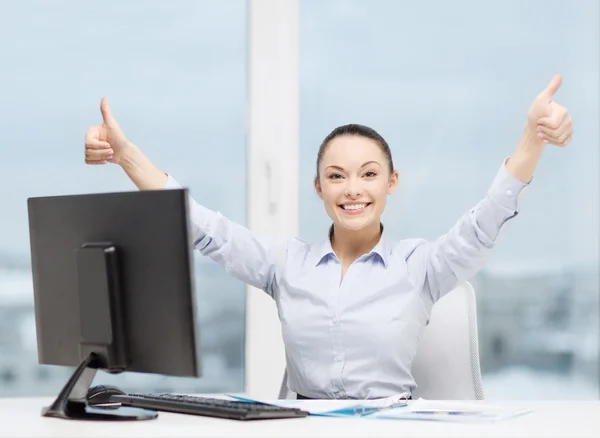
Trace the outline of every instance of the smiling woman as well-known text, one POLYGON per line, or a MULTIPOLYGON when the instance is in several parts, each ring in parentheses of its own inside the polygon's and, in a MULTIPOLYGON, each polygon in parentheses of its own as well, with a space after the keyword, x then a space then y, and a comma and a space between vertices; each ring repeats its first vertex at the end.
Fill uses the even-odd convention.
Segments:
MULTIPOLYGON (((290 389, 303 398, 379 398, 402 394, 409 396, 416 386, 411 370, 420 334, 427 323, 433 304, 463 281, 468 280, 480 270, 504 225, 518 214, 518 196, 530 180, 539 158, 548 142, 564 147, 571 138, 572 126, 567 110, 551 99, 562 82, 557 75, 535 98, 528 111, 522 136, 512 156, 502 164, 487 193, 477 205, 462 215, 451 229, 436 240, 412 239, 392 240, 384 234, 381 219, 388 197, 399 183, 388 146, 382 137, 372 129, 358 125, 341 126, 330 133, 323 142, 318 154, 315 187, 333 224, 328 238, 314 245, 296 238, 280 242, 268 242, 237 223, 189 198, 193 246, 200 253, 216 262, 229 274, 267 293, 277 304, 285 346, 290 389)), ((127 136, 103 99, 101 103, 102 124, 89 128, 85 140, 85 162, 91 165, 117 163, 140 190, 182 188, 172 175, 159 170, 127 136)))

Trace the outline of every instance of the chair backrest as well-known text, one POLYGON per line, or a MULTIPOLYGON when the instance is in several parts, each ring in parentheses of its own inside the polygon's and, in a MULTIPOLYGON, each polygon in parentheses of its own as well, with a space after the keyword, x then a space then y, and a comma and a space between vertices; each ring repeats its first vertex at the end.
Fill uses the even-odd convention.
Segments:
MULTIPOLYGON (((419 340, 419 346, 412 367, 412 374, 418 386, 412 394, 413 399, 421 398, 436 400, 483 400, 483 391, 479 357, 475 290, 469 282, 464 282, 436 302, 432 309, 429 323, 423 331, 419 340)), ((287 369, 284 374, 279 396, 280 399, 295 399, 297 395, 287 388, 287 369)))
POLYGON ((439 400, 483 400, 483 391, 479 357, 476 304, 475 292, 470 282, 464 282, 437 301, 432 308, 429 324, 423 331, 419 340, 419 346, 411 370, 418 387, 412 393, 413 399, 421 398, 439 400))

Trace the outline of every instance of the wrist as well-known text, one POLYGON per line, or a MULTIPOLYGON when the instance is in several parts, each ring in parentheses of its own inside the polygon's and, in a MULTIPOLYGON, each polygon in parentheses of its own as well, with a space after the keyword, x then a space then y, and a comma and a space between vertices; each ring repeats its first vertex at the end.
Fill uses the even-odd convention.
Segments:
POLYGON ((139 149, 136 145, 131 142, 127 141, 126 144, 121 153, 121 158, 119 163, 124 170, 128 170, 133 168, 137 166, 139 161, 138 156, 139 158, 139 149))
POLYGON ((540 154, 544 149, 545 145, 544 141, 539 138, 536 125, 529 122, 525 125, 522 136, 517 146, 517 151, 519 151, 528 154, 540 154))
POLYGON ((525 183, 529 183, 533 176, 534 171, 540 158, 545 146, 544 142, 537 137, 537 131, 535 127, 526 126, 519 142, 513 154, 506 164, 507 170, 516 178, 525 183))

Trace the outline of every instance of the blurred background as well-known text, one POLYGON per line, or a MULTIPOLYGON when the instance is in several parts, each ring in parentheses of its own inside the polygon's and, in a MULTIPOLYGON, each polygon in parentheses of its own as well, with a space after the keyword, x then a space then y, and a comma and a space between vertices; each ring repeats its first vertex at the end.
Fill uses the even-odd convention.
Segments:
MULTIPOLYGON (((485 269, 472 280, 478 295, 480 349, 485 393, 487 399, 600 399, 599 332, 600 308, 599 237, 600 4, 597 0, 511 1, 300 0, 300 132, 299 167, 300 237, 313 242, 322 240, 330 223, 312 187, 318 145, 335 126, 360 122, 378 130, 390 144, 401 183, 389 202, 383 221, 393 238, 421 237, 434 240, 481 199, 504 159, 511 154, 521 134, 529 104, 556 72, 564 77, 555 99, 569 109, 574 121, 574 137, 568 149, 548 148, 521 202, 521 215, 508 226, 485 269)), ((101 121, 99 99, 106 94, 124 131, 157 165, 191 188, 194 199, 242 224, 246 221, 247 2, 240 0, 159 0, 94 2, 25 0, 0 4, 0 97, 0 129, 2 133, 0 241, 0 396, 55 395, 73 370, 37 364, 26 198, 34 196, 132 190, 136 189, 117 165, 85 166, 83 156, 85 131, 101 121)), ((194 259, 204 374, 198 380, 141 374, 98 375, 103 382, 119 384, 130 392, 240 392, 244 390, 245 284, 225 275, 217 265, 197 254, 194 259)))

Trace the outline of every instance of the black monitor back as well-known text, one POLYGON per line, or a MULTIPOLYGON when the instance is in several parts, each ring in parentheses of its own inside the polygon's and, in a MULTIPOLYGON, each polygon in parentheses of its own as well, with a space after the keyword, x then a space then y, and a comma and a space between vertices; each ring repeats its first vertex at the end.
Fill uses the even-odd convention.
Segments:
MULTIPOLYGON (((85 245, 107 243, 115 247, 119 287, 122 304, 116 327, 111 335, 124 344, 127 361, 124 371, 155 373, 176 376, 200 376, 200 368, 196 330, 191 243, 189 236, 187 189, 93 194, 29 198, 28 204, 35 311, 39 362, 43 364, 70 366, 79 366, 87 353, 80 347, 85 337, 79 320, 84 317, 88 333, 96 323, 103 324, 108 316, 106 309, 94 302, 93 289, 102 283, 102 279, 82 272, 80 248, 85 245), (88 298, 82 303, 79 298, 79 286, 87 287, 88 298)), ((98 259, 93 255, 86 260, 98 259)))

